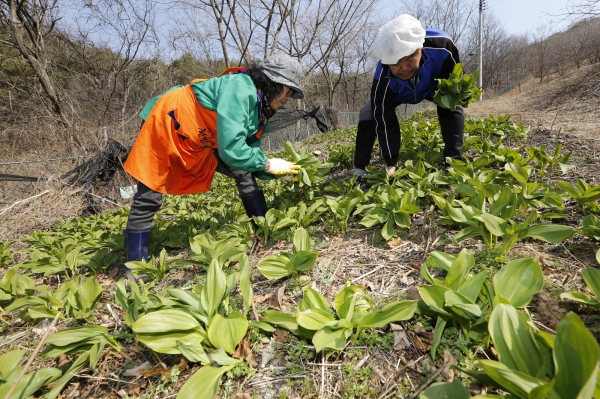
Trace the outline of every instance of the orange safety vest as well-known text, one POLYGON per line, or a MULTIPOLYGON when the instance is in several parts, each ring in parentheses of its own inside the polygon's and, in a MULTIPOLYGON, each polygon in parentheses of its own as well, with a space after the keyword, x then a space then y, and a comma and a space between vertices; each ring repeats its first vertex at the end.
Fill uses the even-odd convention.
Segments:
POLYGON ((218 163, 215 153, 217 149, 217 119, 216 112, 204 108, 199 104, 190 84, 204 79, 194 81, 183 87, 172 90, 159 98, 141 129, 124 166, 127 173, 154 191, 166 194, 192 194, 209 191, 218 163))

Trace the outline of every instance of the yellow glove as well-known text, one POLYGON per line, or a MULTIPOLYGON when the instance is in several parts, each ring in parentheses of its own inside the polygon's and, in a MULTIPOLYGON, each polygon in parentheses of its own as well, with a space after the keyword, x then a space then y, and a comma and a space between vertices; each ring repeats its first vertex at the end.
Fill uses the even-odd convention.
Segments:
POLYGON ((298 171, 301 167, 291 162, 278 158, 273 158, 268 160, 268 167, 265 171, 278 177, 290 175, 297 175, 298 171))

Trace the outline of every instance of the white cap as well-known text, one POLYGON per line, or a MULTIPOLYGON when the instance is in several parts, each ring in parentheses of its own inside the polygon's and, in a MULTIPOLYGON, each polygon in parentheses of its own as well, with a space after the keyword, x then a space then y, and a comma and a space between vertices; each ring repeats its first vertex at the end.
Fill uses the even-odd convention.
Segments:
POLYGON ((372 50, 375 56, 380 59, 383 64, 394 65, 402 58, 410 55, 423 46, 425 35, 425 31, 419 21, 411 15, 403 14, 379 28, 375 39, 372 46, 372 50))

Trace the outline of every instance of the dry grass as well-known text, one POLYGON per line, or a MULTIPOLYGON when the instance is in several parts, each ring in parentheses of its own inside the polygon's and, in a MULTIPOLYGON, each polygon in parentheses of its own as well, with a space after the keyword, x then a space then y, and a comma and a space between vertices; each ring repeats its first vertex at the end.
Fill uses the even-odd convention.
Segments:
POLYGON ((30 197, 11 203, 0 209, 0 241, 7 241, 16 239, 35 230, 47 230, 58 222, 79 216, 88 205, 80 189, 67 188, 56 182, 47 181, 38 183, 33 185, 30 197))

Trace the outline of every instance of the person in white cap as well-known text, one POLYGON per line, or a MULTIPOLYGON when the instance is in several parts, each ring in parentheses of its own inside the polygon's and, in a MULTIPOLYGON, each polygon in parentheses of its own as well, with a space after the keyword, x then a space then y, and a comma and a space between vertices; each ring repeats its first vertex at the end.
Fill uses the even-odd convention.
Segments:
MULTIPOLYGON (((162 194, 192 194, 209 191, 215 171, 234 179, 240 196, 248 216, 264 216, 268 209, 263 192, 259 189, 256 179, 269 179, 297 174, 299 167, 291 162, 278 158, 267 158, 260 146, 262 133, 269 128, 269 119, 291 98, 301 99, 304 95, 300 85, 302 67, 298 61, 286 54, 275 54, 248 68, 232 67, 216 78, 194 80, 185 86, 176 86, 149 101, 140 114, 144 122, 125 164, 125 170, 139 182, 124 233, 124 247, 127 261, 148 259, 148 246, 153 218, 162 205, 162 194)), ((127 278, 134 279, 130 270, 126 270, 127 278)))
MULTIPOLYGON (((448 78, 455 64, 459 62, 459 52, 448 34, 438 29, 424 29, 417 19, 407 14, 403 14, 379 28, 371 50, 379 60, 374 75, 370 99, 360 111, 354 160, 357 183, 365 173, 365 168, 369 165, 375 138, 379 141, 381 155, 387 166, 388 175, 392 176, 396 169, 400 147, 400 126, 394 109, 401 104, 415 104, 425 100, 433 101, 433 96, 436 89, 436 79, 448 78)), ((460 106, 453 112, 438 105, 437 112, 445 147, 443 153, 443 157, 461 158, 463 145, 464 115, 460 106)))

